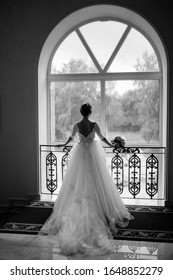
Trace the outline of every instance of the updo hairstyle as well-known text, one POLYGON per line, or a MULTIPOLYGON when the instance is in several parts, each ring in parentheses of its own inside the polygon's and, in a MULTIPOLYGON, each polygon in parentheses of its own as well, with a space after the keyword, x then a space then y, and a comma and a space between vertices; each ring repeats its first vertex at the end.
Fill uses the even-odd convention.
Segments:
POLYGON ((91 114, 92 112, 92 106, 88 103, 84 104, 83 104, 80 109, 80 113, 83 114, 81 115, 85 117, 91 114))

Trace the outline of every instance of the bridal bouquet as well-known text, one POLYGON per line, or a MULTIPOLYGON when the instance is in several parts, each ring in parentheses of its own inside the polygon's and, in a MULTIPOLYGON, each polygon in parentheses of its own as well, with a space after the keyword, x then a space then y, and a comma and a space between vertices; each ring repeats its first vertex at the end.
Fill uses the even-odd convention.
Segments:
POLYGON ((111 141, 111 142, 115 149, 116 148, 123 148, 125 145, 125 141, 126 143, 125 137, 121 136, 123 137, 119 136, 117 136, 112 140, 111 141))

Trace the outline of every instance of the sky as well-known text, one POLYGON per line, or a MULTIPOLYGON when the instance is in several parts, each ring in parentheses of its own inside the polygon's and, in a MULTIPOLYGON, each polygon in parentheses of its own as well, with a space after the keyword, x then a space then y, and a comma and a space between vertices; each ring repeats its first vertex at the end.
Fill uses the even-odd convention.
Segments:
MULTIPOLYGON (((123 23, 115 21, 97 21, 86 24, 79 28, 79 29, 90 48, 96 58, 98 62, 103 68, 106 64, 109 58, 116 47, 120 39, 127 27, 127 25, 123 23)), ((138 58, 142 61, 142 55, 146 50, 151 55, 154 51, 149 41, 140 32, 133 28, 132 28, 126 38, 123 44, 107 72, 135 72, 135 68, 134 66, 138 58)), ((64 63, 68 63, 72 59, 83 59, 89 65, 93 65, 95 68, 95 72, 98 72, 83 44, 75 31, 73 31, 70 35, 66 37, 59 47, 54 56, 52 64, 60 71, 64 63)), ((119 90, 121 94, 128 88, 132 88, 132 81, 128 81, 125 83, 119 83, 119 90)))

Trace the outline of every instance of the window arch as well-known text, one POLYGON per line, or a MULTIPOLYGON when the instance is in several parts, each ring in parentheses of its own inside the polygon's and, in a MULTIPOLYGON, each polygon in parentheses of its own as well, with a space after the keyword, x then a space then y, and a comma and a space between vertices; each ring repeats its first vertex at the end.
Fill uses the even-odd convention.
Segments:
POLYGON ((39 64, 39 127, 40 144, 51 143, 66 137, 71 127, 72 123, 79 118, 75 106, 86 101, 90 100, 95 110, 94 118, 99 122, 102 127, 103 131, 109 138, 117 133, 118 129, 121 134, 127 132, 130 134, 126 138, 130 145, 137 144, 166 145, 166 115, 167 93, 167 67, 165 49, 158 35, 152 26, 143 18, 129 9, 110 5, 98 5, 82 9, 72 14, 62 21, 52 32, 47 39, 41 53, 39 64), (133 141, 131 132, 141 132, 138 142, 133 141), (139 45, 135 49, 134 39, 139 45), (72 94, 72 92, 78 92, 81 96, 72 94), (102 42, 102 48, 99 48, 100 42, 102 42), (72 101, 72 96, 78 101, 72 101), (101 34, 99 38, 98 33, 101 29, 101 34), (117 38, 112 38, 115 33, 117 38), (144 46, 147 47, 147 52, 144 46))

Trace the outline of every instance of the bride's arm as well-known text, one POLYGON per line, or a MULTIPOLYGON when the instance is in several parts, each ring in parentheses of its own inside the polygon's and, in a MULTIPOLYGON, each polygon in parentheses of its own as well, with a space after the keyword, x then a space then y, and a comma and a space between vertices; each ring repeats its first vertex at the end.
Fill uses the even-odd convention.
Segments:
POLYGON ((101 140, 106 144, 111 147, 113 147, 113 146, 104 136, 101 140))
POLYGON ((73 140, 74 139, 70 136, 67 141, 63 144, 59 144, 55 146, 57 147, 61 147, 65 146, 73 140))
POLYGON ((73 140, 75 135, 76 134, 78 129, 77 130, 77 125, 76 123, 73 127, 72 133, 70 137, 68 139, 64 144, 59 144, 55 146, 57 147, 64 147, 65 146, 73 140))
POLYGON ((103 136, 100 129, 99 125, 96 123, 95 124, 95 130, 98 135, 102 141, 106 144, 111 147, 113 147, 113 145, 106 139, 107 138, 103 136))

